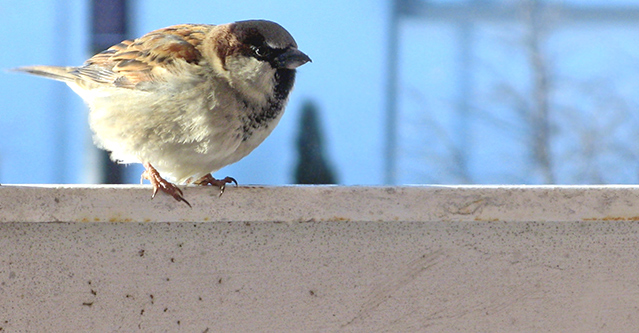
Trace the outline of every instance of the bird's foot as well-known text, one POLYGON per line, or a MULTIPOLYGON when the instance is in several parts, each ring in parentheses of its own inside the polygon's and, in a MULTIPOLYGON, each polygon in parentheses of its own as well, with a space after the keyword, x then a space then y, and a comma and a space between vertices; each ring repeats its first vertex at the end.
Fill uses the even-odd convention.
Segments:
POLYGON ((185 203, 190 207, 192 207, 188 201, 184 199, 182 190, 181 190, 174 184, 169 182, 160 176, 159 172, 149 163, 143 163, 146 170, 142 173, 141 178, 141 182, 145 179, 149 180, 153 186, 153 190, 152 199, 153 199, 159 190, 160 190, 170 195, 178 201, 181 201, 185 203))
POLYGON ((192 184, 204 186, 208 185, 212 185, 216 186, 220 188, 220 191, 219 196, 221 196, 224 192, 226 185, 227 184, 234 183, 236 187, 238 185, 237 181, 233 178, 231 177, 226 177, 223 179, 217 179, 215 178, 209 173, 196 181, 192 184))

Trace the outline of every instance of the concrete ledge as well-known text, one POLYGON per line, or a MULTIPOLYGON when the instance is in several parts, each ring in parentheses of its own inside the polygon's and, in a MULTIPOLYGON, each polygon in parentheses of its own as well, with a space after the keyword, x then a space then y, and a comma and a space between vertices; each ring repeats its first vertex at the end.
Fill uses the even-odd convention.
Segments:
POLYGON ((151 187, 139 185, 104 185, 82 186, 54 185, 2 185, 0 189, 0 222, 204 222, 223 221, 269 222, 340 221, 397 221, 412 222, 439 221, 578 221, 601 220, 639 220, 639 187, 635 186, 435 186, 367 187, 308 186, 259 187, 253 186, 229 187, 223 197, 218 197, 217 189, 210 187, 186 187, 185 196, 193 204, 193 209, 161 193, 154 199, 150 199, 151 187))
POLYGON ((185 194, 194 206, 193 210, 165 195, 151 200, 149 186, 2 186, 0 195, 0 332, 103 331, 268 332, 388 332, 457 331, 504 332, 538 331, 615 332, 635 331, 639 324, 639 186, 538 186, 300 187, 231 187, 220 199, 213 188, 187 188, 185 194))

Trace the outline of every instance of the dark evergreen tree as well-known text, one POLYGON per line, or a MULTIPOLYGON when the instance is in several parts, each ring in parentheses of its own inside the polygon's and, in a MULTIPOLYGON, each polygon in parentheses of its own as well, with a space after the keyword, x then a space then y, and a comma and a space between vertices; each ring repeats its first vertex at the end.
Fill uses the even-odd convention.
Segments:
POLYGON ((317 106, 311 101, 307 101, 303 105, 297 142, 298 161, 295 170, 295 183, 300 184, 334 184, 337 182, 335 174, 324 155, 323 142, 323 137, 320 127, 317 106))

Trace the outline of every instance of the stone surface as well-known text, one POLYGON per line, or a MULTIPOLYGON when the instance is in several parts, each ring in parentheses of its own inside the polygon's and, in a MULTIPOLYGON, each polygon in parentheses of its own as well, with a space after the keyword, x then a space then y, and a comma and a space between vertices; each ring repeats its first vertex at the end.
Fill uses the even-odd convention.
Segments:
POLYGON ((366 332, 371 331, 634 331, 639 324, 639 187, 621 186, 555 187, 551 186, 431 187, 232 187, 219 199, 214 188, 187 188, 185 194, 193 209, 163 194, 150 201, 148 186, 1 186, 0 191, 0 331, 177 331, 200 332, 250 331, 366 332))
POLYGON ((301 186, 268 187, 250 186, 229 187, 221 198, 216 187, 188 187, 184 189, 185 198, 193 205, 193 209, 161 192, 151 201, 151 186, 129 185, 66 186, 52 185, 2 185, 0 189, 0 222, 197 222, 230 221, 267 222, 348 221, 403 221, 408 222, 445 221, 558 221, 625 220, 639 220, 639 187, 629 186, 429 186, 383 187, 301 186))

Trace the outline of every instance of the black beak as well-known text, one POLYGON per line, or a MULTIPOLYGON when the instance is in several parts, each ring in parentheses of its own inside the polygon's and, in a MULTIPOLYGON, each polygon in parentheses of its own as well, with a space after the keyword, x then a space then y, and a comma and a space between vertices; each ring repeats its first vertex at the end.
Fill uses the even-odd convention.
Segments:
POLYGON ((311 59, 307 55, 295 48, 291 47, 285 52, 281 54, 275 58, 275 64, 277 68, 295 69, 300 66, 308 62, 311 62, 311 59))

